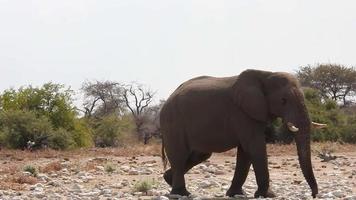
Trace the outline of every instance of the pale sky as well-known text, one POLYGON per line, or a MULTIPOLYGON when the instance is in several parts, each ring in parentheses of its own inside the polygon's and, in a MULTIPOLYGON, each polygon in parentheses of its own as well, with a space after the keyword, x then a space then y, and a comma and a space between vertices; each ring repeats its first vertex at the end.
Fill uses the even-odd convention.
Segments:
POLYGON ((85 80, 112 80, 126 83, 136 81, 148 85, 157 92, 157 99, 165 98, 182 82, 193 77, 202 75, 223 76, 237 75, 246 68, 293 72, 301 65, 320 63, 337 63, 352 66, 356 66, 356 1, 351 0, 207 0, 89 0, 0 0, 0 90, 32 84, 37 86, 49 81, 66 84, 77 90, 85 80))

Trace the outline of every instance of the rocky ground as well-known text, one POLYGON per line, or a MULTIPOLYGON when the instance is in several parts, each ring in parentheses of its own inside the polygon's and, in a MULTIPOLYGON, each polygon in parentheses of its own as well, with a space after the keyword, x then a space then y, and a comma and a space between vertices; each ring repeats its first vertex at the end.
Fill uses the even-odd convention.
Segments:
MULTIPOLYGON (((118 156, 109 152, 104 153, 98 153, 94 150, 85 151, 74 155, 57 153, 39 154, 28 152, 0 151, 0 199, 133 199, 168 199, 165 195, 169 193, 170 188, 162 179, 163 168, 160 157, 156 155, 146 156, 118 156)), ((319 199, 356 199, 356 149, 354 145, 348 152, 335 152, 336 159, 326 162, 322 162, 314 153, 313 158, 314 171, 319 185, 319 199)), ((235 166, 235 158, 232 153, 215 155, 208 160, 192 169, 186 176, 188 190, 194 194, 193 199, 227 199, 224 194, 229 187, 235 166)), ((297 157, 289 153, 281 153, 278 148, 285 149, 279 146, 274 152, 270 152, 269 163, 272 190, 278 195, 277 199, 310 199, 311 195, 309 187, 303 177, 299 167, 297 157)), ((256 189, 255 176, 252 168, 244 187, 247 196, 242 197, 235 197, 241 199, 252 198, 256 189)))

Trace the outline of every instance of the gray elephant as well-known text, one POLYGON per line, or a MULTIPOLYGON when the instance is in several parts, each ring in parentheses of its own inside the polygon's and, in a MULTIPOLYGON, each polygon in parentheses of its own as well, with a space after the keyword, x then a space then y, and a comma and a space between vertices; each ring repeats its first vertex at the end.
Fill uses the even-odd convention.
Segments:
POLYGON ((295 77, 287 73, 252 70, 246 70, 238 76, 220 78, 205 76, 194 78, 180 85, 168 99, 162 108, 160 115, 161 130, 163 142, 162 147, 162 157, 166 166, 166 155, 171 167, 164 174, 165 181, 172 186, 171 194, 189 196, 190 193, 186 190, 184 174, 193 167, 209 158, 213 152, 223 152, 236 147, 238 148, 236 167, 232 183, 226 195, 231 196, 244 193, 242 187, 246 179, 251 163, 254 169, 258 188, 254 197, 275 197, 274 193, 270 190, 265 137, 264 133, 267 126, 275 117, 280 117, 289 129, 295 136, 300 166, 304 176, 311 189, 313 198, 318 194, 318 187, 312 168, 310 146, 310 129, 312 125, 322 127, 326 125, 311 122, 304 101, 304 97, 299 84, 295 77))

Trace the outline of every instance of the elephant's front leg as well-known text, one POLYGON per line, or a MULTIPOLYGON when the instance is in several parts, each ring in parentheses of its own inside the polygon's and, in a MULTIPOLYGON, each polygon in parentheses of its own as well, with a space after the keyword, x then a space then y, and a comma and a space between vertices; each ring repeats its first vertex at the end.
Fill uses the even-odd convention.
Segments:
POLYGON ((256 137, 253 143, 253 145, 249 144, 249 153, 255 173, 257 185, 258 185, 258 189, 255 193, 255 198, 262 196, 265 197, 275 197, 276 195, 270 190, 269 183, 269 178, 268 163, 267 158, 266 143, 264 138, 262 137, 256 137))
POLYGON ((242 187, 246 179, 251 165, 251 161, 247 153, 240 147, 239 146, 238 151, 237 161, 236 164, 235 171, 231 186, 230 187, 226 194, 227 196, 232 197, 235 195, 243 195, 244 193, 242 187))

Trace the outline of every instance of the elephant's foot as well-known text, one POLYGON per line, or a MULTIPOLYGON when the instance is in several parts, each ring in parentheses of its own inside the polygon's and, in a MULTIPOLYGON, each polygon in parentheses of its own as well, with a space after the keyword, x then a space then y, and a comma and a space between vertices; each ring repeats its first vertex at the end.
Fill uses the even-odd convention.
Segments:
POLYGON ((181 187, 183 188, 173 188, 171 192, 169 193, 172 195, 188 196, 192 195, 191 194, 191 193, 187 191, 185 187, 181 187))
POLYGON ((263 192, 259 190, 256 191, 254 195, 255 198, 261 197, 268 198, 272 198, 276 197, 275 193, 269 189, 267 191, 263 192))
POLYGON ((166 183, 170 185, 171 186, 172 186, 173 178, 172 170, 170 169, 166 171, 163 176, 165 181, 166 181, 166 183))
POLYGON ((242 188, 238 188, 238 189, 230 187, 228 191, 226 192, 226 196, 230 197, 234 197, 236 195, 245 195, 245 193, 242 188))

